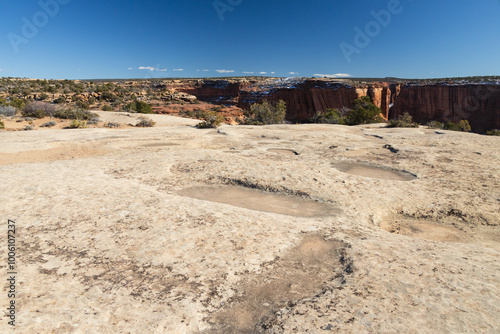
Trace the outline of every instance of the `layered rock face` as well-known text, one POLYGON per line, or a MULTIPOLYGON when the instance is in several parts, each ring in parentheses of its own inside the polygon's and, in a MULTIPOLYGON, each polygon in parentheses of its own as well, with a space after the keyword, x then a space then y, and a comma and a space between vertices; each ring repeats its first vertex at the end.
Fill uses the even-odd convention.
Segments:
POLYGON ((273 102, 284 100, 287 105, 287 120, 299 122, 305 121, 316 112, 334 108, 339 109, 343 107, 350 107, 357 98, 368 95, 374 104, 381 108, 384 116, 387 117, 391 100, 395 99, 389 83, 376 83, 364 85, 354 86, 339 82, 327 80, 311 80, 284 80, 271 84, 264 84, 256 87, 252 85, 241 91, 238 106, 242 108, 248 108, 251 104, 260 102, 266 100, 273 102))
POLYGON ((202 80, 178 87, 175 90, 196 96, 201 101, 222 104, 236 105, 238 103, 240 91, 254 83, 255 82, 243 81, 217 80, 202 80))
POLYGON ((395 118, 407 112, 412 116, 414 121, 425 124, 430 121, 435 120, 442 122, 458 122, 463 119, 468 120, 474 132, 484 132, 488 130, 500 128, 500 85, 486 84, 446 85, 440 85, 412 86, 408 85, 403 87, 390 112, 389 118, 395 118))

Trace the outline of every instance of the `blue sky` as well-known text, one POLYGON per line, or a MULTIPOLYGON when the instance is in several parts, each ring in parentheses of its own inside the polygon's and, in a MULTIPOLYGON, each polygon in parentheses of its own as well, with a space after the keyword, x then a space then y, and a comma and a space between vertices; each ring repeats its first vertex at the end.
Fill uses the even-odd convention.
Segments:
POLYGON ((113 0, 2 0, 0 4, 0 76, 58 79, 197 77, 260 75, 309 77, 318 74, 334 76, 424 78, 483 75, 500 75, 500 0, 313 0, 149 0, 135 1, 113 0))

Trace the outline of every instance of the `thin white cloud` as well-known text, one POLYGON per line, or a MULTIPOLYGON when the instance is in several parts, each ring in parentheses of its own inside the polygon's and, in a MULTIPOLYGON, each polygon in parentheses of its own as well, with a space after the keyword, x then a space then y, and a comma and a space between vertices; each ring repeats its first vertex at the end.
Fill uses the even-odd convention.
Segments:
POLYGON ((232 70, 215 70, 219 73, 233 73, 236 71, 232 70))
POLYGON ((184 69, 173 69, 173 71, 184 71, 184 69))
POLYGON ((271 74, 275 74, 274 70, 272 73, 271 71, 271 74))
POLYGON ((254 72, 250 72, 245 71, 245 72, 242 73, 246 74, 254 74, 254 72))
POLYGON ((210 70, 206 69, 203 69, 204 72, 208 72, 210 70))
POLYGON ((130 67, 129 66, 128 70, 132 70, 134 68, 130 67))
POLYGON ((296 75, 300 73, 297 72, 289 72, 289 75, 296 75))
POLYGON ((351 77, 351 75, 346 73, 338 73, 336 74, 314 74, 315 77, 319 77, 334 78, 342 78, 351 77))
MULTIPOLYGON (((140 70, 144 70, 155 71, 159 71, 164 72, 168 70, 166 69, 162 69, 154 67, 148 66, 141 66, 137 68, 140 70)), ((131 69, 130 67, 129 70, 131 69)))
POLYGON ((267 72, 259 72, 259 74, 267 74, 267 72))

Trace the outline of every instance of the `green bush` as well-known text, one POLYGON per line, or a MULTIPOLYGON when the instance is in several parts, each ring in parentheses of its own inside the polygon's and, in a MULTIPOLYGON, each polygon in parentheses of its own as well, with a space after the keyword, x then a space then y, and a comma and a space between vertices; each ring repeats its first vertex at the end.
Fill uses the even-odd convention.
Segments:
POLYGON ((5 129, 5 125, 3 121, 0 121, 0 129, 5 129))
POLYGON ((23 110, 26 105, 27 101, 22 99, 16 98, 12 98, 9 104, 10 106, 14 107, 17 111, 23 110))
POLYGON ((381 109, 374 105, 370 100, 369 96, 363 96, 353 102, 352 108, 345 118, 345 124, 350 125, 368 124, 373 123, 377 123, 384 122, 383 118, 380 115, 381 109))
POLYGON ((151 105, 148 104, 142 101, 133 101, 126 105, 124 109, 127 111, 131 111, 139 113, 150 114, 154 113, 153 112, 151 105))
POLYGON ((328 109, 326 112, 318 111, 314 115, 307 120, 312 123, 336 124, 344 124, 344 118, 341 113, 338 109, 328 109))
POLYGON ((102 110, 105 111, 112 111, 113 109, 114 108, 110 105, 105 104, 107 105, 102 106, 102 110))
POLYGON ((79 108, 86 110, 88 110, 90 107, 89 103, 80 100, 76 102, 76 106, 79 108))
POLYGON ((87 122, 88 121, 75 119, 70 123, 69 128, 73 129, 78 128, 87 128, 87 122))
POLYGON ((139 127, 154 127, 156 123, 156 122, 151 119, 144 117, 140 117, 139 120, 139 122, 134 126, 139 127))
POLYGON ((99 117, 99 115, 95 113, 77 108, 69 108, 67 109, 58 111, 54 114, 54 118, 55 117, 63 119, 85 120, 92 120, 90 119, 99 117))
POLYGON ((387 127, 392 128, 398 127, 403 128, 415 128, 420 126, 418 124, 413 122, 412 117, 408 112, 405 112, 402 116, 401 114, 398 118, 389 121, 387 127))
POLYGON ((58 98, 53 101, 56 104, 62 104, 66 103, 66 98, 63 96, 59 96, 58 98))
POLYGON ((466 120, 462 120, 458 123, 451 122, 447 122, 444 126, 444 130, 459 131, 466 132, 470 132, 471 130, 471 128, 469 122, 466 120))
POLYGON ((273 105, 267 101, 260 103, 256 103, 251 105, 250 110, 245 111, 244 115, 244 119, 242 120, 242 124, 251 125, 256 125, 279 124, 284 123, 285 118, 286 114, 286 104, 282 99, 279 102, 273 105))
POLYGON ((434 129, 442 129, 444 128, 444 124, 438 121, 431 121, 426 124, 429 128, 434 129))
POLYGON ((216 128, 221 125, 224 121, 224 117, 223 117, 215 111, 213 110, 209 110, 211 111, 206 111, 203 115, 203 117, 204 121, 197 124, 196 126, 199 128, 216 128))
POLYGON ((489 131, 486 132, 487 135, 496 136, 500 136, 500 130, 496 129, 489 131))

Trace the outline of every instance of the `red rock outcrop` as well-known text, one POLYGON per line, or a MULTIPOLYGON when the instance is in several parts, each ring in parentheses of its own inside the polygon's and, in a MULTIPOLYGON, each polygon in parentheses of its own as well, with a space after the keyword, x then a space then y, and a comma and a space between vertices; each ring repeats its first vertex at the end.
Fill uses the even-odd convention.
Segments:
POLYGON ((474 132, 484 132, 488 130, 500 128, 500 85, 488 84, 473 84, 455 85, 438 84, 434 85, 415 86, 407 85, 403 87, 393 106, 389 115, 391 119, 397 117, 407 111, 412 117, 414 121, 425 124, 430 121, 435 120, 442 122, 458 122, 463 119, 468 120, 474 132))
POLYGON ((312 79, 299 81, 285 81, 257 87, 249 87, 240 91, 240 97, 238 105, 241 108, 247 108, 253 103, 257 103, 266 100, 273 102, 284 100, 287 104, 287 120, 298 122, 305 121, 317 112, 335 108, 350 107, 355 99, 368 95, 374 104, 381 108, 384 116, 388 117, 390 103, 393 98, 389 83, 377 83, 353 86, 341 82, 328 80, 312 79))
POLYGON ((236 82, 228 80, 200 80, 186 85, 179 86, 175 88, 178 91, 197 96, 200 101, 215 103, 221 103, 233 105, 236 105, 238 102, 240 90, 250 86, 253 82, 241 81, 236 82))

